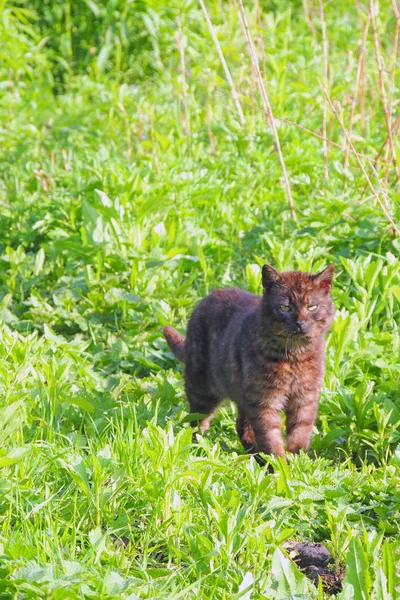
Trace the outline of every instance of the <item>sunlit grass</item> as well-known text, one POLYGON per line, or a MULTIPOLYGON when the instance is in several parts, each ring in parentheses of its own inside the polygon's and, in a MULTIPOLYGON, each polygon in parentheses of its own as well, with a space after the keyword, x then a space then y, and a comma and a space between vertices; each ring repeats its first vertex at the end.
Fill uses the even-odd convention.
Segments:
MULTIPOLYGON (((192 599, 325 598, 284 555, 287 540, 322 541, 338 564, 348 565, 343 599, 397 599, 395 567, 400 558, 399 538, 400 429, 399 374, 400 245, 371 195, 355 160, 343 171, 344 151, 330 145, 327 182, 320 139, 282 121, 284 117, 319 134, 322 127, 322 54, 318 7, 309 1, 317 33, 315 41, 305 21, 302 3, 261 6, 268 84, 299 222, 292 220, 271 135, 257 97, 234 4, 207 3, 244 108, 245 126, 241 125, 199 5, 107 2, 48 4, 31 1, 28 14, 6 3, 1 9, 0 30, 4 37, 1 72, 0 249, 0 598, 177 598, 192 599), (188 422, 181 368, 166 347, 160 328, 171 323, 184 330, 194 304, 213 288, 236 285, 260 292, 260 268, 266 261, 281 269, 316 270, 334 261, 336 318, 327 341, 326 377, 310 454, 288 458, 287 464, 271 457, 272 474, 244 454, 235 431, 235 408, 229 402, 220 409, 207 436, 194 442, 188 422), (184 38, 190 133, 185 133, 179 53, 175 38, 178 9, 184 38)), ((330 95, 341 104, 347 125, 365 11, 340 1, 325 5, 330 67, 330 95)), ((368 38, 364 132, 358 103, 353 132, 358 151, 374 158, 386 136, 379 100, 372 38, 368 38)), ((390 2, 382 2, 378 22, 386 65, 390 73, 395 21, 390 2)), ((387 202, 393 218, 399 218, 398 195, 392 173, 388 179, 387 202)), ((329 138, 343 145, 343 133, 329 114, 329 138)), ((255 8, 247 5, 252 33, 259 35, 255 8)), ((380 194, 387 166, 381 161, 376 187, 380 194)))

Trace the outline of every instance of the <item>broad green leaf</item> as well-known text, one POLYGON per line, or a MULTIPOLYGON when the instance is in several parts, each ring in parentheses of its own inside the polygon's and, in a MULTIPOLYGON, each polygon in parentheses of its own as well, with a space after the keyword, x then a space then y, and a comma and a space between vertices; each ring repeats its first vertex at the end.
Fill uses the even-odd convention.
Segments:
POLYGON ((383 545, 382 552, 382 573, 385 577, 388 593, 392 596, 393 600, 397 600, 398 594, 396 588, 399 582, 398 575, 396 568, 396 564, 393 551, 392 545, 386 540, 383 545))
POLYGON ((276 600, 293 600, 310 591, 310 587, 305 575, 302 574, 291 560, 285 556, 279 548, 275 549, 272 559, 271 579, 272 578, 271 592, 276 600))
POLYGON ((29 446, 23 447, 16 448, 10 451, 4 456, 0 456, 0 468, 16 464, 23 460, 32 452, 32 448, 29 446))
POLYGON ((346 572, 343 584, 343 596, 340 596, 341 600, 347 600, 349 592, 345 591, 346 586, 352 586, 354 597, 355 600, 369 600, 370 598, 371 581, 369 573, 369 566, 366 553, 362 545, 359 537, 353 537, 350 542, 348 553, 346 559, 346 572))

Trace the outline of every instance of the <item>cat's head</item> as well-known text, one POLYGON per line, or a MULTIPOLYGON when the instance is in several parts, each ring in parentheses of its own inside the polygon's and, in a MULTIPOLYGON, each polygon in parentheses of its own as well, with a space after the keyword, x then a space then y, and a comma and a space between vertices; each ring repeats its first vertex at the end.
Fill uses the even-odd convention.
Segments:
POLYGON ((280 273, 268 265, 264 265, 262 272, 262 279, 264 291, 263 298, 263 317, 267 321, 270 332, 279 337, 308 341, 319 336, 328 330, 333 320, 334 312, 334 306, 330 296, 331 287, 334 270, 333 264, 316 274, 297 271, 280 273))

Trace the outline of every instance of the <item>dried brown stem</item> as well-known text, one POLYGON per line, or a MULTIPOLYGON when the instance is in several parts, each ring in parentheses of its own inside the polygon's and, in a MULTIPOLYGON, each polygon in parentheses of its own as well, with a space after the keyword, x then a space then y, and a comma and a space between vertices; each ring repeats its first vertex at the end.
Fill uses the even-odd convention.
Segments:
POLYGON ((317 36, 316 31, 310 12, 308 5, 308 0, 302 0, 302 3, 306 22, 308 27, 309 27, 311 34, 315 40, 317 36))
POLYGON ((382 193, 384 200, 385 205, 387 210, 389 211, 390 209, 389 199, 385 188, 385 182, 383 186, 382 183, 379 177, 379 175, 374 165, 370 159, 368 163, 369 164, 371 171, 380 185, 380 189, 382 193))
POLYGON ((161 170, 160 170, 158 154, 156 144, 155 134, 154 123, 154 119, 152 106, 150 105, 149 109, 150 125, 150 130, 152 145, 153 158, 157 174, 159 177, 161 174, 161 170))
MULTIPOLYGON (((349 121, 348 130, 350 138, 352 134, 353 123, 360 81, 361 75, 363 68, 364 62, 365 48, 368 31, 369 30, 370 16, 368 15, 367 21, 365 25, 361 42, 360 53, 357 67, 355 84, 349 121)), ((347 170, 349 161, 349 147, 350 146, 346 145, 346 149, 344 163, 344 170, 347 170)))
POLYGON ((182 91, 182 98, 184 111, 183 128, 186 136, 190 133, 190 116, 188 107, 187 90, 186 74, 185 59, 185 46, 180 17, 179 14, 176 18, 177 28, 176 36, 177 46, 179 51, 180 57, 180 64, 182 91))
MULTIPOLYGON (((326 30, 325 15, 324 11, 323 0, 319 0, 320 8, 320 14, 322 33, 323 59, 323 83, 325 88, 328 89, 328 44, 326 30)), ((323 109, 323 136, 324 140, 323 143, 324 165, 324 179, 328 180, 329 176, 328 165, 328 146, 326 142, 327 134, 327 102, 324 96, 323 109)))
POLYGON ((362 136, 364 136, 365 130, 365 54, 363 54, 362 57, 360 75, 360 84, 361 82, 360 89, 360 128, 362 136))
POLYGON ((241 125, 245 125, 245 120, 241 105, 228 67, 226 62, 218 39, 216 35, 215 30, 210 19, 208 12, 203 0, 199 0, 200 5, 202 9, 209 29, 212 37, 220 59, 227 79, 231 88, 232 97, 238 112, 241 125))
POLYGON ((272 130, 276 149, 278 154, 282 170, 284 184, 291 212, 292 219, 297 221, 289 180, 283 155, 281 149, 280 142, 275 123, 269 98, 262 78, 254 45, 250 31, 242 0, 235 0, 235 4, 239 9, 240 20, 244 33, 247 42, 250 59, 255 74, 264 113, 269 124, 272 130))
MULTIPOLYGON (((280 121, 301 130, 318 139, 324 140, 323 136, 305 127, 286 118, 275 116, 274 119, 280 121)), ((385 166, 386 162, 382 160, 380 160, 380 156, 383 150, 383 146, 381 150, 374 159, 353 149, 349 150, 352 155, 356 155, 365 160, 369 161, 373 160, 375 164, 380 163, 385 166)), ((335 142, 328 138, 325 139, 328 145, 338 148, 344 152, 346 149, 346 144, 344 147, 340 144, 335 142)), ((217 86, 213 89, 219 93, 223 95, 227 95, 226 91, 217 86)), ((255 104, 255 108, 260 111, 265 111, 260 107, 255 104)), ((246 101, 250 100, 247 97, 242 95, 242 100, 246 101)), ((208 82, 204 81, 204 84, 208 86, 208 82)), ((395 127, 392 131, 395 132, 395 127)), ((253 107, 253 101, 251 105, 253 107)), ((400 122, 400 115, 399 120, 400 122)))
POLYGON ((397 21, 400 21, 400 11, 397 5, 396 0, 391 0, 392 5, 396 18, 397 21))
MULTIPOLYGON (((297 128, 319 139, 323 140, 323 136, 303 126, 296 123, 285 118, 276 117, 277 120, 284 122, 297 128)), ((350 148, 350 153, 355 156, 357 156, 366 160, 370 162, 371 158, 364 154, 360 153, 355 150, 350 148)), ((326 142, 330 145, 344 151, 346 150, 346 147, 334 142, 328 138, 326 138, 326 142)), ((377 163, 379 160, 379 156, 375 159, 377 163)))
POLYGON ((124 121, 125 127, 126 135, 128 150, 128 159, 130 163, 132 159, 132 150, 131 133, 129 120, 127 112, 123 104, 119 102, 118 106, 122 113, 124 121))
MULTIPOLYGON (((380 162, 384 165, 387 165, 387 161, 383 159, 380 159, 382 153, 387 146, 388 138, 389 137, 386 137, 379 151, 373 160, 372 159, 368 159, 368 160, 372 160, 372 164, 373 168, 376 168, 377 163, 380 162)), ((394 124, 392 130, 392 134, 396 136, 400 127, 400 115, 399 115, 396 120, 394 124)), ((367 183, 366 183, 363 189, 361 196, 361 198, 363 197, 367 187, 367 183)))
POLYGON ((391 153, 391 157, 395 172, 398 185, 400 185, 400 172, 396 160, 396 156, 392 134, 391 119, 389 112, 385 88, 384 82, 383 61, 380 49, 380 44, 376 25, 374 7, 374 0, 370 0, 370 9, 371 23, 373 32, 375 52, 378 70, 378 78, 380 97, 381 102, 384 113, 389 145, 391 153))
POLYGON ((208 95, 207 94, 206 105, 206 117, 207 129, 210 142, 211 151, 214 156, 216 153, 215 142, 214 135, 211 129, 210 107, 210 100, 208 95))
MULTIPOLYGON (((391 0, 396 17, 396 25, 394 41, 392 59, 392 65, 390 81, 389 96, 389 115, 392 120, 393 108, 394 95, 395 83, 395 78, 397 62, 397 57, 399 40, 400 26, 400 14, 395 0, 391 0)), ((385 175, 385 180, 388 184, 389 172, 389 168, 387 168, 385 175)))
POLYGON ((397 62, 397 57, 399 40, 400 28, 400 15, 396 20, 396 25, 394 41, 392 57, 392 65, 390 81, 389 100, 389 114, 392 115, 393 102, 394 96, 395 77, 397 62))
POLYGON ((262 24, 260 7, 259 0, 255 0, 256 14, 257 22, 259 30, 260 50, 261 51, 262 63, 263 77, 266 86, 267 84, 267 75, 265 57, 265 49, 264 44, 262 24))
MULTIPOLYGON (((377 203, 381 209, 387 219, 390 223, 392 227, 394 232, 398 235, 400 235, 400 231, 396 224, 393 220, 386 207, 379 197, 379 196, 373 185, 369 176, 361 160, 355 152, 355 155, 369 187, 377 203)), ((354 150, 353 144, 343 123, 331 100, 325 87, 323 87, 324 94, 330 106, 332 111, 340 126, 351 149, 354 150)))

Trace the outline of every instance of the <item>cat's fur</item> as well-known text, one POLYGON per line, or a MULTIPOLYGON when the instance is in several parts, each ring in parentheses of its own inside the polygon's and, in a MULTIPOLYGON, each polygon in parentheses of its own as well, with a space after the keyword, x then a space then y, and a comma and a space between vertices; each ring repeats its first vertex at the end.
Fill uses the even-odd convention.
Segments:
POLYGON ((318 399, 324 372, 324 336, 333 321, 334 306, 329 294, 334 270, 333 264, 317 275, 301 272, 278 272, 268 265, 264 265, 262 273, 264 296, 257 296, 237 288, 216 290, 200 302, 189 320, 186 339, 171 327, 164 327, 163 332, 171 349, 177 357, 185 363, 185 388, 191 412, 207 415, 200 422, 201 432, 205 431, 222 400, 229 397, 238 405, 237 432, 245 448, 251 452, 263 452, 283 456, 285 446, 282 435, 280 411, 286 413, 287 450, 294 453, 308 449, 318 406, 318 399))

